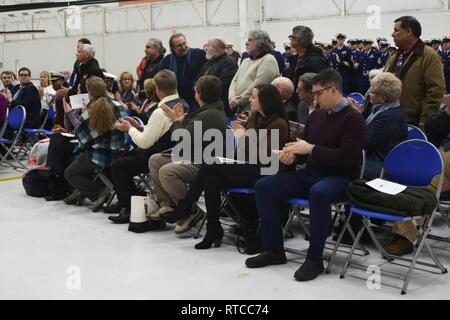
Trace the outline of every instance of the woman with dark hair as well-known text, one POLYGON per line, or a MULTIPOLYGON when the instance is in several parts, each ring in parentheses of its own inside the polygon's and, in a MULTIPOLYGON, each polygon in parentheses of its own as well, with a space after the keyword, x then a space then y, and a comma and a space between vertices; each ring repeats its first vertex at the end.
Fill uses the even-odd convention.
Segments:
POLYGON ((277 155, 271 157, 273 151, 289 142, 289 124, 279 91, 272 85, 259 85, 254 88, 250 99, 252 115, 244 126, 236 122, 231 124, 237 139, 238 150, 244 150, 243 157, 238 157, 239 162, 234 161, 209 165, 203 164, 195 180, 192 184, 185 198, 179 202, 175 211, 161 216, 164 221, 171 223, 188 218, 191 214, 193 206, 204 190, 207 212, 207 232, 202 242, 194 247, 199 250, 208 249, 213 245, 219 248, 223 237, 223 230, 220 223, 221 192, 224 188, 231 187, 253 188, 256 181, 260 179, 264 168, 276 166, 274 174, 281 168, 277 155), (266 164, 261 155, 272 161, 266 164), (276 145, 272 146, 272 139, 276 145), (276 163, 272 162, 275 158, 276 163))

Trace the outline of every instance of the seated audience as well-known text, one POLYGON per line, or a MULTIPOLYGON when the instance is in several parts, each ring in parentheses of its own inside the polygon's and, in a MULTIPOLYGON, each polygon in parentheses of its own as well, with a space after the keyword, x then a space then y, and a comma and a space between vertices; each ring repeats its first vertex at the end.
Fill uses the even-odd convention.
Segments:
MULTIPOLYGON (((199 108, 192 114, 192 118, 188 120, 183 109, 177 107, 173 110, 165 107, 163 109, 168 117, 174 122, 171 128, 172 132, 179 129, 183 129, 189 132, 192 144, 191 155, 194 156, 195 142, 202 141, 204 132, 210 129, 219 129, 225 139, 227 120, 224 111, 224 105, 221 100, 222 84, 219 78, 212 76, 203 76, 197 81, 196 88, 196 98, 199 108), (197 133, 194 129, 194 125, 201 125, 201 130, 197 133)), ((188 188, 187 184, 192 184, 200 168, 200 164, 194 164, 193 159, 185 159, 189 162, 174 162, 170 156, 159 154, 155 154, 150 158, 149 165, 150 172, 155 188, 155 192, 159 205, 161 209, 149 215, 151 220, 161 220, 160 215, 164 213, 173 211, 179 201, 185 197, 188 188)), ((175 231, 176 234, 181 234, 186 232, 193 227, 203 215, 200 210, 196 210, 187 219, 179 221, 175 231)), ((203 151, 207 144, 204 143, 201 150, 203 151)))
POLYGON ((238 145, 245 142, 245 159, 239 159, 248 161, 253 158, 257 159, 257 164, 215 164, 202 166, 184 199, 179 201, 175 212, 161 215, 162 219, 170 223, 174 223, 179 220, 187 218, 191 215, 193 206, 204 190, 207 213, 207 231, 203 240, 194 247, 200 250, 209 249, 213 245, 219 247, 223 237, 223 231, 220 221, 221 192, 224 188, 233 187, 253 188, 255 184, 262 176, 262 168, 261 155, 271 156, 274 146, 271 145, 271 134, 276 135, 278 146, 284 146, 289 140, 289 125, 286 113, 278 90, 272 85, 257 85, 253 90, 251 98, 251 109, 253 114, 247 122, 245 127, 235 121, 232 126, 238 136, 238 145), (251 139, 247 140, 246 131, 257 131, 256 140, 251 139), (252 154, 258 150, 258 155, 252 154), (265 132, 267 140, 263 138, 265 132), (249 144, 256 144, 255 148, 249 144))
POLYGON ((115 99, 120 102, 126 105, 126 106, 129 111, 128 113, 130 114, 132 110, 138 110, 140 103, 136 97, 135 99, 135 81, 133 75, 129 72, 122 72, 119 77, 118 88, 119 86, 119 91, 115 93, 115 99))
MULTIPOLYGON (((406 140, 408 135, 408 130, 404 113, 400 105, 399 99, 401 95, 402 87, 402 82, 391 73, 381 73, 372 80, 370 90, 370 104, 373 106, 364 115, 368 129, 368 135, 366 148, 366 166, 364 176, 371 180, 380 177, 385 158, 392 149, 400 143, 406 140)), ((353 107, 355 105, 354 101, 348 101, 353 107)), ((356 105, 357 111, 360 110, 356 105)))
POLYGON ((349 105, 342 93, 342 78, 336 71, 328 69, 320 72, 313 80, 313 93, 321 108, 310 115, 302 135, 302 139, 295 143, 289 144, 280 152, 280 161, 286 165, 293 165, 297 155, 306 164, 306 168, 295 172, 280 173, 274 176, 263 178, 256 183, 255 189, 258 213, 261 220, 261 228, 263 247, 264 251, 257 256, 246 260, 247 268, 258 268, 274 265, 285 264, 287 260, 283 246, 283 239, 280 206, 286 199, 299 197, 308 199, 310 204, 310 244, 306 260, 295 274, 296 281, 308 281, 314 279, 323 272, 323 251, 331 226, 331 203, 346 201, 346 189, 349 182, 354 178, 358 177, 362 160, 362 150, 365 145, 367 130, 364 120, 360 114, 349 105))
MULTIPOLYGON (((152 114, 147 124, 143 127, 139 126, 132 118, 121 119, 116 125, 117 129, 123 132, 129 132, 132 142, 139 148, 128 152, 124 155, 114 160, 112 164, 112 175, 114 187, 117 193, 118 203, 111 207, 103 209, 107 213, 120 213, 119 216, 112 216, 108 218, 115 223, 120 224, 125 224, 129 222, 131 201, 131 196, 139 194, 134 183, 133 178, 140 174, 148 174, 149 170, 148 165, 149 159, 153 154, 160 153, 172 147, 170 127, 172 126, 172 120, 164 114, 162 106, 166 104, 172 106, 182 101, 177 92, 177 82, 176 75, 171 71, 167 70, 163 70, 156 74, 154 78, 156 85, 156 92, 160 100, 158 107, 152 114)), ((164 227, 163 223, 155 224, 156 227, 164 227)))
POLYGON ((291 101, 290 100, 295 91, 294 86, 292 82, 289 78, 283 77, 279 77, 274 80, 273 80, 271 84, 275 86, 277 88, 280 93, 283 102, 283 106, 288 116, 289 120, 293 120, 293 121, 297 120, 293 117, 292 113, 295 112, 294 108, 291 101))
POLYGON ((86 87, 89 95, 92 99, 81 116, 81 121, 75 132, 75 134, 79 141, 79 155, 71 165, 65 170, 65 178, 73 187, 76 191, 72 195, 65 199, 66 203, 70 204, 78 202, 83 197, 87 197, 94 203, 93 212, 98 211, 109 197, 110 193, 101 183, 92 181, 96 174, 100 171, 110 166, 114 155, 125 148, 126 144, 126 135, 115 129, 114 125, 117 120, 127 115, 119 109, 115 103, 107 97, 106 85, 103 79, 96 77, 90 77, 86 82, 86 87))
POLYGON ((298 97, 300 102, 297 108, 296 121, 301 124, 306 125, 307 120, 310 114, 317 109, 317 105, 315 103, 313 92, 313 85, 312 81, 317 74, 315 73, 305 73, 300 77, 297 89, 298 97))
POLYGON ((156 84, 154 79, 151 78, 144 81, 144 90, 146 98, 142 105, 137 109, 131 110, 131 116, 135 116, 142 120, 143 123, 147 123, 152 114, 156 109, 160 100, 156 93, 156 84))

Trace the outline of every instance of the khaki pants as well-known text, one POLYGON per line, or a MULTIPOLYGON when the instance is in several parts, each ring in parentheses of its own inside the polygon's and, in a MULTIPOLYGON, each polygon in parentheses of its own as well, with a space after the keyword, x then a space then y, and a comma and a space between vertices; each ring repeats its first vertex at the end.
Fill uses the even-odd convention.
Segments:
POLYGON ((188 184, 192 183, 195 179, 199 170, 198 166, 191 164, 172 163, 171 157, 164 156, 160 154, 154 154, 149 161, 149 167, 151 176, 155 186, 155 193, 161 207, 175 207, 179 201, 185 197, 188 189, 188 184))
MULTIPOLYGON (((394 233, 398 235, 402 236, 409 240, 412 243, 414 243, 417 237, 417 232, 412 222, 408 221, 409 222, 400 222, 394 223, 394 233)), ((446 152, 441 147, 440 152, 443 158, 444 162, 445 169, 444 174, 444 179, 443 183, 442 192, 450 192, 450 152, 446 152)), ((439 177, 435 177, 431 183, 429 187, 430 191, 436 192, 438 187, 439 177)), ((423 223, 423 219, 419 219, 418 224, 423 223)))

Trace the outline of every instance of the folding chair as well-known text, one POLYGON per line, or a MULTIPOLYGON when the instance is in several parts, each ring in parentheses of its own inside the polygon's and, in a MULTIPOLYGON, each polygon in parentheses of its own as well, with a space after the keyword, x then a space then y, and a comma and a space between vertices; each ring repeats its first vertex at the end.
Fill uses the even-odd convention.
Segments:
POLYGON ((29 144, 34 144, 36 139, 35 140, 36 135, 40 133, 44 134, 48 136, 52 136, 54 133, 50 131, 44 129, 45 125, 49 118, 52 122, 56 116, 56 113, 54 109, 54 104, 50 105, 46 116, 41 126, 37 129, 26 128, 23 130, 25 134, 29 135, 32 139, 30 139, 29 144))
MULTIPOLYGON (((384 257, 391 263, 395 259, 410 263, 408 272, 404 278, 404 283, 401 293, 403 295, 407 293, 407 289, 412 273, 415 268, 416 264, 438 269, 444 274, 448 271, 435 256, 427 239, 434 218, 437 211, 435 208, 430 216, 425 217, 419 216, 411 216, 407 217, 372 211, 361 208, 352 207, 346 222, 347 225, 353 213, 361 216, 363 220, 363 225, 359 231, 355 241, 344 265, 340 277, 344 278, 352 257, 354 250, 358 245, 364 230, 367 230, 371 238, 384 257), (414 247, 413 259, 394 256, 389 254, 385 251, 376 237, 371 227, 370 221, 371 217, 387 221, 396 222, 413 221, 414 224, 419 218, 424 218, 424 223, 417 226, 418 232, 418 238, 414 247), (418 260, 418 257, 424 245, 426 247, 434 263, 432 264, 418 260)), ((429 142, 422 140, 410 140, 400 144, 392 150, 385 159, 384 166, 381 177, 389 176, 389 179, 394 182, 409 186, 418 186, 423 187, 429 185, 434 177, 440 175, 436 196, 439 202, 442 187, 444 168, 442 156, 436 148, 429 142)), ((402 264, 396 264, 405 267, 409 267, 402 264)))
MULTIPOLYGON (((242 223, 242 219, 240 216, 238 211, 232 203, 230 199, 230 194, 243 194, 250 195, 255 193, 254 189, 246 188, 229 188, 222 191, 222 201, 220 205, 220 211, 225 213, 232 220, 238 223, 242 223), (226 208, 229 207, 229 209, 226 208)), ((194 238, 196 239, 200 236, 201 230, 202 230, 207 219, 207 216, 205 215, 201 222, 197 227, 194 233, 194 238)))
POLYGON ((8 123, 7 118, 8 120, 9 111, 8 107, 6 110, 5 121, 2 126, 0 130, 0 137, 4 137, 3 136, 6 130, 8 123))
POLYGON ((26 118, 26 109, 22 106, 17 106, 9 112, 7 120, 7 124, 9 128, 15 130, 15 137, 11 140, 3 138, 3 134, 0 140, 0 145, 7 151, 5 155, 0 155, 0 164, 7 164, 15 169, 19 167, 17 167, 8 162, 8 157, 11 156, 16 163, 22 168, 26 170, 28 168, 19 161, 17 157, 13 152, 14 148, 18 147, 25 122, 26 118))
POLYGON ((426 135, 421 129, 417 127, 412 125, 408 125, 408 140, 423 140, 428 141, 428 139, 426 135))

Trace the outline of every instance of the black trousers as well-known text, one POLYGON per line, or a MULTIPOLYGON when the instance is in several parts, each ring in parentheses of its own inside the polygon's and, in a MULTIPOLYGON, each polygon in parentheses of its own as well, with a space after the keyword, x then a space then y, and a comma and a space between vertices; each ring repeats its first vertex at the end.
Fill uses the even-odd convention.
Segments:
POLYGON ((72 161, 73 156, 73 152, 77 144, 75 143, 69 143, 72 139, 64 136, 60 134, 56 134, 51 136, 49 146, 47 158, 47 166, 55 173, 62 176, 69 165, 72 161))
POLYGON ((193 204, 198 200, 203 191, 205 192, 205 198, 207 213, 207 229, 213 231, 220 227, 220 215, 221 193, 223 189, 232 187, 253 188, 255 184, 261 177, 261 168, 256 165, 224 164, 215 164, 211 165, 202 165, 202 166, 195 180, 192 184, 184 200, 188 204, 193 204))
POLYGON ((66 180, 77 190, 84 196, 85 196, 94 202, 105 188, 103 184, 99 181, 93 181, 97 171, 101 168, 91 161, 89 154, 86 152, 82 152, 75 160, 66 170, 64 175, 66 180))
POLYGON ((142 173, 149 174, 149 162, 150 154, 142 150, 139 149, 128 152, 123 156, 114 160, 111 167, 111 172, 115 191, 117 192, 117 195, 120 206, 129 210, 131 206, 131 197, 138 194, 134 181, 134 177, 142 173))

